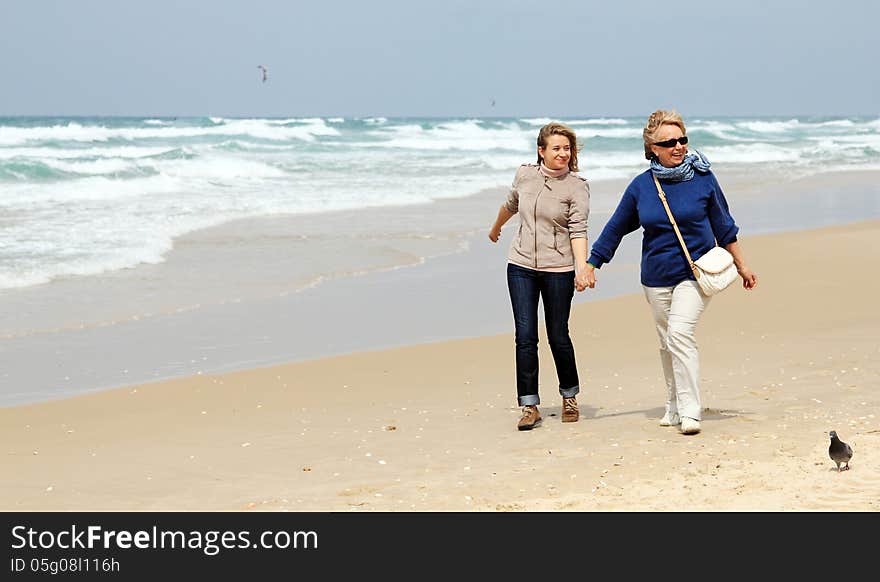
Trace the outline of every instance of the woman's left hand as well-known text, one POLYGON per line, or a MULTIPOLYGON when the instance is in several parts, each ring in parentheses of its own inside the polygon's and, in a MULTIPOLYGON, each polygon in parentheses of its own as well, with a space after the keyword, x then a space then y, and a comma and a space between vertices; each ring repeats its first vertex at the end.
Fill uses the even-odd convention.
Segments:
POLYGON ((746 264, 739 241, 735 241, 729 243, 724 247, 733 255, 738 274, 741 276, 743 283, 743 288, 747 290, 753 290, 757 285, 757 276, 746 264))
POLYGON ((737 270, 742 279, 743 283, 743 288, 747 290, 753 290, 757 285, 757 276, 749 267, 743 267, 737 270))
POLYGON ((596 280, 594 269, 592 266, 588 265, 580 269, 575 276, 575 281, 576 289, 579 293, 587 288, 595 288, 596 280))

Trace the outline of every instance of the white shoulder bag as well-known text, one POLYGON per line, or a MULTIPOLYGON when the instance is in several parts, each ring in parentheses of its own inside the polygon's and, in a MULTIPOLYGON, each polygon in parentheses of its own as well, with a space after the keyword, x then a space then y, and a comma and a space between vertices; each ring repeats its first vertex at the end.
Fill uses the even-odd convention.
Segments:
POLYGON ((699 286, 704 295, 711 296, 725 289, 735 281, 738 276, 733 257, 726 249, 716 246, 702 256, 696 262, 692 260, 681 234, 669 207, 664 193, 658 179, 654 176, 654 180, 660 198, 699 286))

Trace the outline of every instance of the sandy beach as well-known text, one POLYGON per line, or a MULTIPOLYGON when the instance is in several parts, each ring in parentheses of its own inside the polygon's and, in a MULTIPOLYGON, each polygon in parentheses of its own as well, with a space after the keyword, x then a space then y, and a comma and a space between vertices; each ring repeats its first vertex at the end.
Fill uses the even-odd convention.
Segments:
MULTIPOLYGON (((179 238, 163 263, 111 271, 98 276, 64 277, 47 284, 0 290, 0 406, 31 404, 115 388, 203 374, 219 374, 360 352, 505 333, 511 329, 511 314, 503 268, 517 221, 510 221, 499 244, 490 244, 485 233, 507 191, 492 187, 461 199, 439 200, 429 204, 369 208, 359 211, 355 222, 347 212, 323 213, 319 221, 310 215, 288 215, 236 221, 179 238)), ((774 232, 809 229, 880 218, 880 171, 788 176, 784 173, 727 171, 718 174, 746 238, 774 232)), ((612 263, 604 267, 602 284, 590 292, 575 295, 575 305, 641 292, 638 279, 641 240, 638 236, 625 237, 612 263)), ((616 206, 626 182, 598 180, 591 185, 590 237, 596 237, 616 206)))
MULTIPOLYGON (((512 333, 412 346, 215 375, 207 374, 0 409, 2 453, 0 507, 4 510, 461 511, 691 511, 714 510, 872 511, 880 508, 880 423, 876 417, 880 400, 880 316, 876 307, 875 239, 880 235, 880 220, 819 229, 746 237, 741 242, 761 283, 753 293, 735 287, 714 299, 698 329, 702 357, 703 433, 689 437, 657 424, 662 413, 663 389, 656 340, 644 296, 637 294, 576 304, 571 325, 582 381, 580 422, 563 425, 559 420, 560 399, 546 341, 540 343, 543 426, 529 432, 517 432, 512 333), (850 471, 838 473, 827 452, 831 429, 856 450, 850 471)), ((600 271, 599 286, 604 278, 638 275, 600 271)))

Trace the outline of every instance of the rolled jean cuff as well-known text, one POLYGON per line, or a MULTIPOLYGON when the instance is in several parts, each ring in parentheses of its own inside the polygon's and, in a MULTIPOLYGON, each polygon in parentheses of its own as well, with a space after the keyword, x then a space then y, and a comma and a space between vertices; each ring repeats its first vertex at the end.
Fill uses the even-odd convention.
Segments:
POLYGON ((536 406, 540 403, 540 399, 538 395, 525 395, 518 398, 520 406, 536 406))
POLYGON ((562 397, 566 398, 570 398, 576 396, 579 392, 579 385, 575 385, 575 386, 565 389, 560 388, 560 393, 562 397))

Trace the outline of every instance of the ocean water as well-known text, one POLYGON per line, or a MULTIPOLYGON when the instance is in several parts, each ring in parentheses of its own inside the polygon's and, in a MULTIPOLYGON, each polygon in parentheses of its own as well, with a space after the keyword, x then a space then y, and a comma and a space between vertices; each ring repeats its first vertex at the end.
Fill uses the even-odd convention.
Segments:
MULTIPOLYGON (((176 377, 213 373, 440 340, 511 332, 512 323, 504 273, 507 249, 516 221, 507 224, 498 245, 485 237, 519 163, 533 162, 537 130, 550 119, 442 119, 0 118, 0 407, 176 377)), ((709 157, 737 220, 747 253, 754 234, 804 229, 880 217, 880 118, 689 118, 690 143, 709 157)), ((646 167, 640 138, 642 118, 561 118, 578 132, 582 174, 591 180, 590 241, 595 239, 616 205, 627 182, 646 167)), ((575 296, 575 304, 638 292, 639 235, 624 239, 613 263, 603 268, 597 288, 575 296)))
MULTIPOLYGON (((283 119, 177 118, 0 118, 0 290, 30 288, 73 276, 96 276, 167 261, 176 241, 185 235, 241 219, 319 215, 340 211, 431 203, 446 199, 461 199, 488 188, 507 186, 518 164, 533 160, 537 128, 552 120, 535 118, 483 119, 294 118, 283 119)), ((873 117, 783 117, 775 118, 688 118, 691 147, 701 150, 716 166, 743 173, 804 175, 814 173, 880 169, 880 119, 873 117)), ((578 118, 559 119, 575 129, 581 143, 581 173, 594 182, 626 179, 645 169, 641 141, 642 118, 578 118)), ((595 210, 609 211, 613 201, 593 200, 595 210)), ((319 226, 301 236, 321 237, 319 226)))

